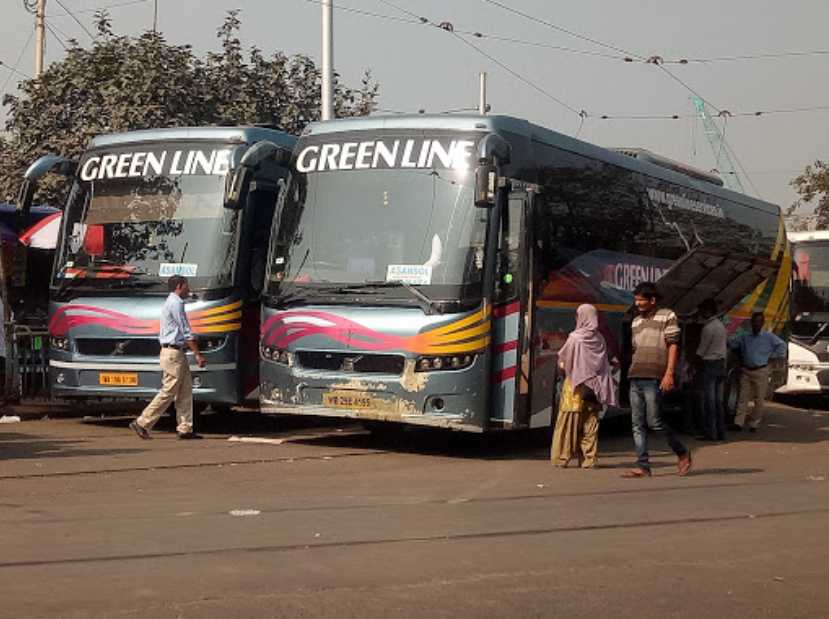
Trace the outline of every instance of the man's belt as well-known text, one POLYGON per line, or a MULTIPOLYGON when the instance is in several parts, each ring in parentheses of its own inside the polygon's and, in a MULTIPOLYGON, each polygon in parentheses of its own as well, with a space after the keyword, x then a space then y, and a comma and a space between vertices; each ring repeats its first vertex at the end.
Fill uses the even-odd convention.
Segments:
POLYGON ((756 366, 749 366, 747 365, 743 367, 748 370, 757 370, 765 368, 769 365, 767 364, 762 364, 764 365, 756 366))
POLYGON ((178 350, 183 350, 183 346, 175 344, 163 344, 162 343, 161 348, 166 348, 178 350))

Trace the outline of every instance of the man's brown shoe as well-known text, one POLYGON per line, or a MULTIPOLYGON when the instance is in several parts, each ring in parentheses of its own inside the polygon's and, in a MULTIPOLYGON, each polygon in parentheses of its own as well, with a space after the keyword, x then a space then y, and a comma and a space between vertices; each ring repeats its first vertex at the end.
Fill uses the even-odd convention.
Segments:
POLYGON ((149 440, 152 438, 147 430, 140 425, 137 421, 133 421, 128 426, 141 438, 145 440, 149 440))
POLYGON ((622 478, 632 479, 650 477, 652 472, 649 470, 637 467, 629 470, 623 474, 622 473, 622 478))
POLYGON ((692 467, 692 459, 691 452, 689 451, 679 457, 678 462, 678 476, 686 476, 690 471, 692 467))

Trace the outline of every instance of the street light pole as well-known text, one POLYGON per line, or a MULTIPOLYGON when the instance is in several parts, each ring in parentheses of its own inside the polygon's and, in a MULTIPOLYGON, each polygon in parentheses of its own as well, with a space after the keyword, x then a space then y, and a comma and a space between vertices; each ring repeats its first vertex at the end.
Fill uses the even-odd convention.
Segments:
POLYGON ((35 49, 35 78, 39 77, 43 73, 45 48, 45 18, 46 0, 37 0, 35 31, 36 40, 35 49))
POLYGON ((333 58, 333 0, 322 0, 322 73, 321 96, 321 120, 329 120, 334 117, 333 58))

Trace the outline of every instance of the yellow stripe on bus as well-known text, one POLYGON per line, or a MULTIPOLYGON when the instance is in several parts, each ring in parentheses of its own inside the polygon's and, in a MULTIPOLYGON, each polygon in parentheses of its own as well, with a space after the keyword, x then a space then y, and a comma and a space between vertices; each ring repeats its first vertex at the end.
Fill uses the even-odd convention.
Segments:
POLYGON ((491 325, 490 321, 487 321, 475 327, 461 330, 446 334, 436 336, 433 338, 428 338, 436 343, 450 343, 466 339, 488 333, 490 331, 491 325))
POLYGON ((194 327, 194 331, 199 334, 208 333, 223 333, 241 330, 241 323, 236 323, 222 324, 218 325, 194 327))
POLYGON ((201 318, 197 318, 190 320, 191 325, 195 326, 211 324, 241 319, 242 315, 241 311, 230 313, 225 313, 218 315, 201 318))
POLYGON ((771 255, 771 260, 774 261, 776 260, 781 249, 786 242, 786 232, 785 223, 782 215, 779 219, 778 233, 775 245, 771 255))
POLYGON ((423 335, 438 336, 447 334, 470 326, 489 317, 489 309, 488 307, 476 312, 465 318, 424 333, 423 335))
POLYGON ((221 313, 230 312, 241 309, 243 301, 239 300, 229 304, 192 312, 188 312, 188 318, 191 319, 201 318, 215 315, 221 313))

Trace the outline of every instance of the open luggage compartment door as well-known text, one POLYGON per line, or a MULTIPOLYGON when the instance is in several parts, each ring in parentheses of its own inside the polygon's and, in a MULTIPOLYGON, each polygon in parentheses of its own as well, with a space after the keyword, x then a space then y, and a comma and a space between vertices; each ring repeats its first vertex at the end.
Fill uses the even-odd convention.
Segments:
POLYGON ((696 313, 699 304, 708 299, 714 299, 720 312, 724 313, 733 309, 745 297, 778 269, 778 263, 766 258, 729 253, 702 246, 693 250, 675 263, 657 282, 662 304, 673 309, 679 317, 689 317, 696 313))

